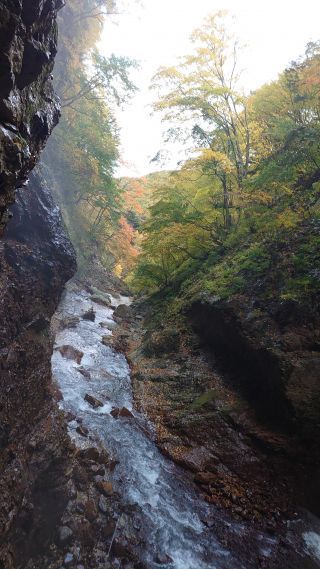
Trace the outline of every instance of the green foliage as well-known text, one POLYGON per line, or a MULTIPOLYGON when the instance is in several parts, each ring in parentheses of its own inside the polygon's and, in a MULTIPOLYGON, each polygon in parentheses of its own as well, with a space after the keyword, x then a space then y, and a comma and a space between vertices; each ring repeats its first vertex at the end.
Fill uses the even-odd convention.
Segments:
POLYGON ((248 97, 238 94, 236 66, 236 45, 226 33, 219 14, 206 22, 203 28, 194 34, 195 53, 185 57, 177 67, 160 69, 153 82, 160 92, 160 100, 154 105, 168 121, 176 120, 183 130, 188 123, 195 143, 196 157, 187 161, 179 171, 154 176, 152 200, 144 213, 145 220, 139 227, 142 236, 141 251, 136 267, 129 279, 135 290, 151 293, 161 290, 167 295, 169 305, 176 310, 195 296, 203 293, 224 299, 236 294, 249 293, 276 300, 290 299, 300 302, 310 302, 320 292, 319 239, 320 159, 320 48, 318 43, 309 45, 304 56, 281 74, 278 80, 266 85, 248 97))
POLYGON ((218 396, 219 394, 217 390, 211 389, 210 390, 206 392, 201 395, 194 401, 192 403, 190 406, 190 410, 194 411, 198 411, 199 410, 205 406, 208 406, 213 403, 218 396))
POLYGON ((122 189, 114 178, 114 174, 119 158, 119 138, 117 125, 111 109, 111 104, 124 104, 136 89, 129 77, 131 69, 136 66, 135 62, 127 58, 114 56, 107 58, 98 53, 95 46, 100 36, 104 15, 115 9, 115 3, 104 0, 71 0, 59 15, 60 39, 54 75, 57 90, 62 102, 62 115, 59 127, 55 131, 49 142, 45 155, 46 163, 54 173, 55 185, 66 223, 78 253, 79 258, 83 260, 98 252, 104 262, 115 262, 110 253, 111 238, 119 231, 124 206, 122 189))
POLYGON ((144 338, 143 343, 143 351, 144 355, 151 357, 155 355, 159 355, 166 353, 170 353, 174 352, 178 350, 180 338, 179 337, 179 332, 175 329, 169 328, 151 332, 147 332, 144 338))

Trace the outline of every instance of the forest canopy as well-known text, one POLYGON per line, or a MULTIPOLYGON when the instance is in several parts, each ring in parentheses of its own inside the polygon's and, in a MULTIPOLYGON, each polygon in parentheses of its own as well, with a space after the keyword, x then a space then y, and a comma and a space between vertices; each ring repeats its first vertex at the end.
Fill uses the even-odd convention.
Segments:
POLYGON ((219 13, 207 19, 203 27, 193 33, 194 51, 180 60, 176 67, 161 68, 153 79, 153 88, 158 94, 155 108, 171 128, 171 135, 192 137, 194 156, 187 160, 179 170, 153 177, 152 204, 139 230, 142 236, 141 251, 130 281, 135 289, 145 292, 172 289, 189 296, 201 292, 224 298, 258 284, 261 278, 266 279, 264 294, 299 301, 318 293, 320 284, 319 233, 320 159, 320 42, 308 44, 304 55, 281 73, 278 79, 247 95, 242 92, 240 85, 241 52, 235 39, 229 36, 224 26, 224 14, 219 13))

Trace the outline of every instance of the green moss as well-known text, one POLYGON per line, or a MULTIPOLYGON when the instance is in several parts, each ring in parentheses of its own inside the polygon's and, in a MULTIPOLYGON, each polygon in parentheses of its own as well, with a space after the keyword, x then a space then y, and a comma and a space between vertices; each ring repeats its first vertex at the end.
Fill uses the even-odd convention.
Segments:
POLYGON ((195 411, 200 409, 206 405, 211 403, 218 397, 218 393, 217 390, 212 389, 208 391, 199 396, 198 398, 194 400, 190 406, 190 410, 195 411))

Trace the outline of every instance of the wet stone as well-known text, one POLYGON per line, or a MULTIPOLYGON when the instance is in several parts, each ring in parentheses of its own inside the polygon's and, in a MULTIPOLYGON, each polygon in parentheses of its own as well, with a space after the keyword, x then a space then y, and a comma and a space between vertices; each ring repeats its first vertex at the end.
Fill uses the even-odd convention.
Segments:
POLYGON ((84 398, 93 408, 96 408, 103 407, 103 403, 100 400, 89 394, 86 394, 84 398))
POLYGON ((91 470, 94 475, 99 475, 103 476, 105 473, 105 468, 100 464, 94 464, 91 466, 91 470))
POLYGON ((76 465, 73 470, 73 477, 76 485, 78 489, 81 489, 83 485, 84 487, 88 481, 88 476, 86 470, 82 467, 78 465, 76 465))
POLYGON ((76 429, 77 433, 84 437, 87 437, 89 433, 89 430, 85 427, 83 425, 79 425, 76 429))
POLYGON ((62 544, 66 544, 70 542, 72 540, 73 536, 73 531, 67 526, 61 526, 58 531, 59 537, 59 542, 62 544))
POLYGON ((97 508, 95 503, 94 500, 91 499, 87 501, 87 502, 85 505, 84 511, 86 518, 90 521, 94 521, 96 518, 98 514, 97 508))
POLYGON ((113 533, 114 535, 116 525, 114 521, 112 520, 111 520, 107 522, 103 529, 104 536, 107 538, 113 536, 113 533))
POLYGON ((75 328, 79 322, 79 318, 75 316, 67 316, 62 320, 60 322, 60 326, 62 329, 65 328, 75 328))
POLYGON ((65 359, 68 359, 76 361, 79 365, 81 362, 82 358, 84 354, 82 351, 78 350, 72 346, 70 345, 64 345, 57 348, 57 349, 65 359))
POLYGON ((74 413, 70 412, 69 411, 66 415, 66 418, 67 422, 71 422, 75 420, 76 420, 76 415, 74 413))
POLYGON ((114 418, 123 417, 131 418, 134 417, 134 416, 130 410, 125 407, 120 408, 122 409, 116 408, 114 408, 110 413, 114 418))
POLYGON ((102 344, 103 344, 108 347, 109 346, 113 343, 114 339, 111 335, 104 335, 101 340, 102 344))
POLYGON ((166 565, 173 562, 172 558, 166 554, 158 554, 155 559, 156 563, 163 565, 166 565))
POLYGON ((95 312, 92 307, 91 309, 90 309, 82 314, 82 319, 94 322, 95 320, 95 312))
POLYGON ((106 496, 111 496, 113 493, 113 487, 111 482, 105 481, 103 480, 99 480, 96 482, 96 486, 99 491, 106 496))
POLYGON ((77 368, 77 371, 83 375, 86 379, 91 379, 91 375, 90 372, 81 366, 77 368))
POLYGON ((75 559, 74 560, 74 555, 71 553, 67 553, 64 559, 64 565, 67 567, 71 566, 73 563, 75 559))
POLYGON ((79 451, 79 455, 82 459, 87 460, 99 461, 100 457, 100 453, 98 449, 95 447, 88 447, 90 448, 83 449, 79 451))
POLYGON ((100 496, 99 501, 99 502, 98 506, 100 511, 105 514, 108 512, 109 506, 108 500, 107 500, 105 496, 100 496))
POLYGON ((132 315, 132 309, 128 306, 124 304, 120 304, 115 310, 114 312, 114 316, 118 318, 123 319, 130 318, 132 315))

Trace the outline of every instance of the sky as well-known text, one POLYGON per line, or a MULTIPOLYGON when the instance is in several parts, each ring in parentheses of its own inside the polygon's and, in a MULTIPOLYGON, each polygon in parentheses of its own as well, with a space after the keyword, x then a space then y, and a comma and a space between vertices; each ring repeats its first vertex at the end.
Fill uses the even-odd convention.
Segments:
POLYGON ((161 168, 175 168, 180 160, 185 157, 185 148, 177 143, 166 146, 164 142, 164 135, 169 125, 162 123, 159 115, 153 115, 151 105, 155 95, 149 88, 152 77, 160 66, 175 65, 179 56, 193 52, 189 37, 192 31, 199 26, 206 16, 221 10, 227 10, 234 23, 234 30, 241 43, 245 46, 241 54, 242 83, 247 93, 263 84, 272 81, 291 62, 303 54, 305 46, 308 42, 320 39, 320 0, 269 0, 264 2, 257 0, 142 0, 144 5, 136 4, 131 0, 129 9, 120 15, 106 21, 99 49, 105 55, 115 54, 128 56, 139 61, 140 69, 132 74, 132 78, 140 90, 125 108, 116 110, 117 120, 121 130, 121 147, 122 163, 116 174, 128 176, 140 176, 161 168), (166 149, 167 159, 160 165, 149 161, 162 149, 166 149))

